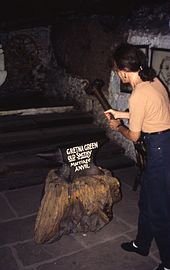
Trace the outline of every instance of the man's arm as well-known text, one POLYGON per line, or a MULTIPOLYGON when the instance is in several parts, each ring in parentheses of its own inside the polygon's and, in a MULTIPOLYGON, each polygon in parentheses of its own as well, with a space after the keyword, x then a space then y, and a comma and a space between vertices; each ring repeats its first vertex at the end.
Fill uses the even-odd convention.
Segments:
POLYGON ((122 111, 112 110, 114 109, 110 109, 108 110, 103 113, 108 114, 114 115, 112 116, 116 119, 129 119, 129 112, 122 111))
POLYGON ((141 133, 142 132, 136 132, 132 131, 128 128, 122 125, 119 125, 116 130, 116 131, 120 132, 123 136, 130 140, 134 142, 137 142, 140 137, 141 133))
POLYGON ((105 112, 105 114, 109 122, 109 125, 112 130, 120 132, 124 137, 134 142, 135 142, 140 138, 141 132, 136 132, 132 131, 127 127, 123 125, 119 119, 115 120, 117 119, 112 119, 110 114, 110 110, 109 110, 105 112))

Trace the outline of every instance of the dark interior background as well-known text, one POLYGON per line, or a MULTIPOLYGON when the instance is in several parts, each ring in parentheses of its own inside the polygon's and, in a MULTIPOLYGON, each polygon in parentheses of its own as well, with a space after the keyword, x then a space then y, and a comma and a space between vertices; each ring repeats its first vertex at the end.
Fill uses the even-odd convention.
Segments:
POLYGON ((55 1, 49 0, 40 1, 40 0, 35 1, 31 0, 30 1, 16 0, 11 1, 7 0, 1 3, 1 12, 0 21, 6 21, 22 19, 29 19, 31 18, 35 20, 51 20, 57 16, 62 15, 68 13, 68 14, 72 13, 87 14, 108 14, 117 16, 121 15, 125 15, 132 11, 135 8, 139 7, 143 5, 147 5, 152 7, 152 4, 157 4, 161 5, 163 3, 167 1, 163 0, 125 0, 121 1, 111 0, 60 0, 55 1))

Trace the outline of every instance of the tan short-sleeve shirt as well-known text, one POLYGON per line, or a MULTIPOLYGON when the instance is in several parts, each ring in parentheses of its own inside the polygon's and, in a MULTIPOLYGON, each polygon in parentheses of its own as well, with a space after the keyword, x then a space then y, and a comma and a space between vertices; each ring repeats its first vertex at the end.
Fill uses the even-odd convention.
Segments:
POLYGON ((150 133, 151 132, 155 132, 165 130, 170 128, 170 102, 167 91, 161 82, 157 78, 152 82, 143 82, 137 85, 133 91, 129 99, 129 129, 132 131, 137 132, 141 131, 150 133))

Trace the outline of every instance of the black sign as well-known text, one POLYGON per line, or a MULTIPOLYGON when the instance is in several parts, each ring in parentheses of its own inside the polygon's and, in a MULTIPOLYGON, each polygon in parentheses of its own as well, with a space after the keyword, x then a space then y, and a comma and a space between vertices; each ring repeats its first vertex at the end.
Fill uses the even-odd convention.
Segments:
POLYGON ((99 147, 99 144, 96 140, 95 142, 91 142, 85 143, 80 145, 72 146, 62 149, 60 149, 62 154, 63 163, 67 163, 70 169, 70 172, 71 180, 79 176, 90 175, 99 173, 98 172, 98 168, 95 166, 94 161, 95 155, 99 147))

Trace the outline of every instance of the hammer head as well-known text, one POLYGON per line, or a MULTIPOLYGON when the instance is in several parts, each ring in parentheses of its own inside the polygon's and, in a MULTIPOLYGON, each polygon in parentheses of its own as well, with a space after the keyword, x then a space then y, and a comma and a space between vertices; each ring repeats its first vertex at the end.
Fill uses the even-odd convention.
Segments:
POLYGON ((92 95, 94 92, 96 88, 98 91, 102 91, 101 90, 104 85, 104 81, 100 79, 96 79, 91 83, 87 84, 87 87, 86 85, 85 90, 86 94, 92 95))

